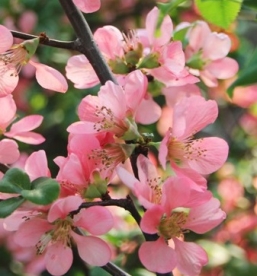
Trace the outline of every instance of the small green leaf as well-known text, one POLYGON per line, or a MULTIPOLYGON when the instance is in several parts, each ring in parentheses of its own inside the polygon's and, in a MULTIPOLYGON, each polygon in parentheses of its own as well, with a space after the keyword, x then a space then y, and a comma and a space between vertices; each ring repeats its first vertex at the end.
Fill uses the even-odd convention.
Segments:
POLYGON ((0 218, 5 218, 14 212, 25 200, 25 199, 20 196, 18 197, 14 197, 4 200, 0 201, 0 218))
POLYGON ((195 0, 196 5, 204 19, 211 23, 221 27, 224 28, 228 28, 231 23, 235 20, 241 8, 243 0, 195 0))
POLYGON ((40 205, 46 205, 51 203, 58 198, 60 190, 60 187, 58 182, 53 179, 45 177, 40 177, 35 180, 31 183, 32 185, 32 190, 22 190, 21 193, 22 196, 33 203, 40 205))
POLYGON ((17 168, 10 168, 5 174, 3 178, 0 182, 0 192, 7 193, 19 193, 24 189, 30 189, 31 186, 29 176, 23 171, 17 168))

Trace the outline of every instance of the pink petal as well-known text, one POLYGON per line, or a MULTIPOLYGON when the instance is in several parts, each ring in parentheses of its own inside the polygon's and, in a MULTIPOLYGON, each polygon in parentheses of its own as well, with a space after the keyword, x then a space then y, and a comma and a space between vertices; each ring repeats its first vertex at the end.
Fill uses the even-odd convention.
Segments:
POLYGON ((196 244, 191 242, 185 242, 178 240, 180 239, 174 238, 176 239, 173 239, 175 245, 175 249, 178 263, 177 262, 177 267, 182 273, 186 275, 191 276, 199 275, 202 268, 202 266, 206 265, 208 261, 208 257, 206 253, 203 248, 202 248, 196 244))
POLYGON ((158 158, 164 170, 166 167, 166 162, 168 154, 168 149, 167 144, 171 135, 171 128, 169 128, 160 144, 158 158))
POLYGON ((36 78, 38 82, 43 88, 51 90, 58 92, 64 93, 67 91, 68 87, 67 81, 61 73, 55 69, 46 65, 34 62, 35 61, 30 60, 29 63, 33 65, 36 69, 36 78))
POLYGON ((162 89, 162 93, 163 93, 166 99, 166 102, 168 106, 173 108, 176 103, 180 100, 185 97, 189 97, 194 95, 199 96, 201 96, 201 94, 200 90, 198 86, 194 84, 187 84, 187 85, 176 87, 167 87, 162 89))
POLYGON ((2 62, 0 60, 0 72, 1 70, 0 79, 0 97, 4 97, 13 92, 17 85, 19 80, 16 69, 14 68, 6 68, 6 65, 2 62))
POLYGON ((153 99, 150 95, 146 97, 148 98, 142 100, 140 104, 139 104, 136 112, 135 121, 142 124, 150 124, 154 123, 160 119, 162 111, 160 107, 153 99))
POLYGON ((42 177, 50 177, 50 172, 48 168, 47 159, 45 152, 46 151, 41 150, 40 151, 34 152, 27 158, 25 165, 25 169, 26 173, 30 176, 31 181, 32 181, 37 178, 42 177))
POLYGON ((227 57, 222 59, 216 60, 214 61, 207 66, 206 66, 205 70, 209 70, 207 71, 212 74, 215 78, 222 79, 227 79, 233 77, 238 71, 239 67, 237 61, 231 58, 227 57))
MULTIPOLYGON (((138 181, 139 183, 138 179, 135 178, 134 175, 133 175, 127 171, 127 170, 120 166, 119 166, 116 168, 116 172, 119 177, 124 184, 130 189, 133 191, 134 191, 135 185, 138 181)), ((141 184, 140 182, 139 184, 141 184)))
POLYGON ((79 214, 74 217, 74 220, 76 220, 76 226, 81 227, 85 229, 93 235, 102 235, 108 232, 113 226, 114 222, 113 217, 109 210, 104 207, 100 206, 94 206, 87 209, 85 209, 81 210, 79 214))
POLYGON ((92 13, 100 9, 101 3, 101 1, 99 0, 73 0, 74 3, 82 12, 87 13, 92 13))
POLYGON ((1 40, 0 49, 0 53, 2 53, 10 49, 13 43, 13 37, 11 33, 5 26, 1 25, 0 26, 0 42, 1 40))
POLYGON ((188 39, 190 47, 196 52, 201 48, 202 48, 204 44, 206 39, 211 32, 211 31, 207 23, 203 21, 197 21, 197 23, 193 25, 188 34, 188 39))
POLYGON ((191 182, 192 182, 189 178, 185 177, 173 176, 175 177, 171 177, 167 178, 163 185, 162 194, 162 204, 164 207, 167 213, 170 213, 174 208, 187 206, 186 205, 190 198, 190 192, 191 182))
POLYGON ((45 262, 46 268, 50 274, 56 276, 63 275, 68 271, 72 264, 73 260, 73 256, 71 248, 69 246, 65 245, 61 242, 55 242, 47 247, 46 253, 45 256, 45 262))
POLYGON ((219 169, 225 162, 227 158, 228 154, 228 149, 229 151, 228 144, 223 139, 214 137, 209 137, 201 139, 194 140, 191 146, 191 150, 193 154, 190 159, 186 160, 186 161, 190 168, 196 171, 201 174, 209 174, 219 169))
POLYGON ((45 138, 40 134, 34 132, 30 132, 20 133, 13 135, 8 132, 9 133, 5 133, 5 136, 12 138, 13 138, 24 143, 36 145, 43 143, 45 140, 45 138))
POLYGON ((53 228, 53 226, 49 224, 46 220, 38 218, 32 218, 32 219, 25 221, 21 225, 17 231, 14 235, 14 241, 21 246, 26 247, 35 246, 39 241, 42 235, 44 234, 53 228))
POLYGON ((15 117, 17 108, 16 107, 15 101, 13 99, 12 95, 7 95, 7 96, 0 98, 0 105, 1 109, 0 116, 0 130, 1 132, 5 132, 6 128, 12 121, 15 117))
POLYGON ((229 37, 226 34, 213 32, 214 33, 210 33, 206 38, 205 42, 203 46, 203 56, 208 59, 213 60, 221 59, 225 57, 228 54, 231 47, 231 41, 229 37), (215 47, 212 46, 215 45, 215 47))
POLYGON ((83 55, 76 55, 78 56, 73 56, 68 60, 66 68, 66 74, 67 78, 73 82, 75 87, 79 89, 90 88, 98 84, 99 80, 93 68, 87 58, 83 55))
POLYGON ((173 136, 181 140, 190 136, 196 133, 205 127, 209 124, 213 123, 216 119, 218 115, 218 109, 217 104, 214 100, 210 100, 206 101, 203 97, 199 96, 193 96, 186 98, 184 98, 174 106, 173 125, 173 136))
POLYGON ((12 125, 10 130, 8 133, 11 135, 15 135, 19 133, 22 133, 33 130, 34 129, 41 125, 41 124, 43 120, 43 116, 39 115, 30 115, 23 118, 17 122, 13 124, 12 125))
POLYGON ((175 252, 172 248, 170 248, 162 238, 160 238, 156 241, 152 242, 144 242, 141 246, 139 250, 139 256, 140 260, 145 267, 149 270, 155 272, 162 273, 166 273, 170 272, 175 268, 177 264, 177 260, 175 252))
POLYGON ((97 237, 91 236, 90 237, 77 235, 76 233, 72 232, 72 236, 74 239, 77 245, 79 255, 84 261, 90 265, 97 266, 103 266, 107 264, 110 261, 111 257, 111 250, 106 242, 97 237))
POLYGON ((169 16, 165 16, 160 28, 160 34, 156 34, 156 27, 159 14, 159 12, 158 8, 154 7, 148 14, 146 18, 146 28, 148 36, 150 43, 153 47, 157 47, 162 46, 169 42, 172 36, 173 29, 173 25, 170 17, 169 16))
POLYGON ((143 232, 150 233, 148 234, 153 234, 157 233, 159 224, 160 224, 161 219, 165 212, 165 211, 162 206, 156 205, 155 206, 147 210, 144 214, 141 220, 140 226, 143 232))
POLYGON ((218 86, 218 82, 216 78, 212 73, 207 70, 204 70, 200 72, 200 76, 202 80, 205 84, 206 86, 211 87, 216 87, 218 86))
POLYGON ((69 196, 64 198, 58 199, 58 200, 54 202, 49 211, 48 216, 48 220, 50 223, 60 218, 63 219, 65 219, 68 214, 72 211, 77 210, 83 201, 80 196, 74 196, 76 195, 72 196, 69 196))
POLYGON ((107 59, 111 59, 115 60, 117 57, 121 57, 123 54, 123 37, 119 29, 113 26, 105 26, 101 28, 98 28, 94 34, 94 38, 99 48, 103 54, 107 59))
POLYGON ((136 70, 128 74, 125 80, 125 84, 124 88, 125 92, 126 102, 128 109, 133 113, 138 108, 140 103, 143 99, 146 93, 147 85, 147 79, 145 75, 139 70, 136 70))
POLYGON ((80 121, 72 124, 67 128, 67 131, 74 134, 87 134, 96 133, 96 129, 94 128, 95 124, 96 123, 85 121, 80 121))
POLYGON ((4 139, 0 141, 0 163, 5 164, 11 164, 17 161, 20 155, 20 154, 17 143, 15 141, 8 139, 4 139))
POLYGON ((163 62, 167 70, 175 74, 177 74, 183 70, 185 66, 185 55, 182 48, 182 44, 180 41, 176 41, 171 43, 169 43, 166 47, 165 46, 162 54, 162 58, 165 60, 163 62))
POLYGON ((211 198, 209 201, 199 206, 191 208, 187 221, 184 225, 184 229, 189 229, 199 234, 202 234, 208 231, 209 231, 218 225, 226 218, 226 214, 219 208, 220 206, 220 201, 215 198, 211 198))

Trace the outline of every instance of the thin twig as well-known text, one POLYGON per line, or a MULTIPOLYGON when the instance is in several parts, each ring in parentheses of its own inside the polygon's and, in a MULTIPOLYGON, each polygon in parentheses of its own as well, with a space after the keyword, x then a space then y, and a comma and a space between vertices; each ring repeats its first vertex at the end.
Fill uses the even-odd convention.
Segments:
MULTIPOLYGON (((40 39, 40 44, 42 44, 48 46, 60 48, 65 49, 73 50, 77 50, 79 42, 77 40, 73 41, 61 41, 53 39, 51 39, 47 37, 47 39, 41 40, 40 39)), ((40 36, 33 35, 17 31, 11 30, 13 37, 23 39, 25 40, 32 39, 40 37, 40 36)))

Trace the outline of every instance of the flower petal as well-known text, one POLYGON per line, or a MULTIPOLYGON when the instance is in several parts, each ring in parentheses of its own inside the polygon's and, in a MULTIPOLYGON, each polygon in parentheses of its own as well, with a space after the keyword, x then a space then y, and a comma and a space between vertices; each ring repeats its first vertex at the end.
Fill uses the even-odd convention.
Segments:
POLYGON ((183 242, 176 238, 173 239, 175 246, 175 250, 177 258, 178 264, 177 262, 177 267, 182 273, 186 275, 191 276, 199 275, 201 270, 202 266, 206 265, 208 261, 208 257, 206 253, 203 248, 194 243, 190 242, 183 242))
POLYGON ((10 49, 13 43, 13 37, 11 33, 5 26, 1 25, 0 26, 0 42, 1 40, 0 47, 0 53, 2 53, 10 49))
POLYGON ((6 128, 12 121, 15 117, 16 111, 17 110, 15 102, 13 99, 12 95, 8 95, 4 97, 0 97, 0 104, 1 108, 0 117, 0 132, 5 132, 6 128))
POLYGON ((73 0, 74 3, 82 12, 87 13, 92 13, 100 9, 101 3, 101 1, 99 0, 73 0))
POLYGON ((111 250, 106 242, 97 237, 91 236, 90 237, 77 235, 76 233, 72 232, 72 236, 74 239, 77 245, 79 255, 84 261, 90 265, 97 266, 102 266, 106 264, 110 261, 111 257, 111 250))
POLYGON ((57 276, 65 274, 68 271, 72 264, 73 260, 73 256, 71 248, 64 244, 60 242, 56 242, 48 246, 45 256, 45 262, 46 268, 51 275, 57 276))
POLYGON ((0 141, 0 163, 5 164, 11 164, 17 161, 20 155, 19 148, 18 150, 18 145, 15 141, 8 139, 4 139, 0 141))
POLYGON ((152 242, 144 242, 141 246, 139 250, 139 256, 140 260, 145 267, 149 270, 155 272, 162 273, 166 273, 170 272, 175 268, 177 264, 177 260, 175 252, 172 248, 170 248, 162 238, 160 238, 156 241, 152 242))
POLYGON ((68 84, 66 80, 62 74, 60 72, 53 68, 43 64, 37 63, 31 60, 28 62, 33 65, 36 69, 36 78, 38 82, 43 88, 51 90, 58 92, 64 93, 66 92, 68 88, 68 84))

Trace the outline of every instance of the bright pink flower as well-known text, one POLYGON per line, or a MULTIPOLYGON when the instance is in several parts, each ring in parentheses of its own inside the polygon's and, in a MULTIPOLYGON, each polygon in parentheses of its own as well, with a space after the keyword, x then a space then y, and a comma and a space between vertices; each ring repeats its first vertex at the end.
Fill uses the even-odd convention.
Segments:
POLYGON ((203 265, 207 264, 207 256, 204 250, 199 246, 193 243, 183 242, 178 239, 183 237, 186 230, 192 230, 197 233, 204 233, 212 229, 225 219, 225 213, 219 207, 219 200, 212 198, 201 204, 197 204, 197 196, 192 201, 190 186, 185 182, 168 181, 163 184, 163 195, 160 204, 152 207, 145 212, 140 225, 143 232, 151 234, 158 234, 159 238, 156 242, 147 242, 143 243, 139 250, 139 256, 141 261, 146 268, 152 271, 162 273, 166 273, 172 270, 177 266, 184 274, 191 276, 198 275, 203 265), (171 247, 164 241, 168 240, 171 247))
POLYGON ((191 72, 196 75, 201 77, 201 78, 206 85, 210 87, 213 87, 218 85, 217 79, 226 79, 232 77, 237 73, 238 69, 238 64, 233 58, 226 57, 231 47, 231 43, 230 39, 226 34, 220 33, 212 32, 206 22, 202 21, 197 21, 189 30, 187 37, 189 44, 186 49, 187 61, 188 66, 192 68, 191 72))
MULTIPOLYGON (((158 174, 155 166, 147 158, 142 155, 138 156, 137 164, 139 180, 126 170, 121 167, 117 167, 116 171, 118 175, 124 184, 130 188, 137 197, 140 203, 147 209, 154 207, 154 206, 162 204, 162 202, 167 196, 167 190, 164 191, 163 188, 169 185, 168 183, 172 183, 173 186, 179 185, 184 186, 185 199, 187 200, 187 204, 196 205, 201 204, 207 201, 211 198, 211 193, 206 190, 206 186, 202 185, 202 182, 200 181, 200 185, 197 184, 180 171, 177 169, 178 175, 167 178, 161 186, 161 180, 158 174)), ((173 198, 173 202, 176 202, 177 198, 173 198)), ((191 173, 191 175, 195 176, 196 173, 191 173)), ((195 179, 200 180, 196 176, 195 179)))
MULTIPOLYGON (((81 121, 75 123, 68 127, 68 131, 72 133, 84 134, 87 133, 92 133, 111 132, 117 137, 121 137, 130 140, 140 137, 135 120, 135 116, 140 117, 141 110, 140 105, 145 97, 147 81, 145 76, 138 70, 135 70, 126 77, 124 88, 109 81, 103 86, 101 88, 97 96, 86 96, 79 105, 78 110, 79 117, 81 121)), ((146 116, 141 120, 145 122, 153 121, 152 113, 145 113, 146 116)), ((154 115, 156 120, 159 115, 154 115)))
POLYGON ((57 200, 51 207, 48 213, 47 219, 41 216, 35 217, 23 222, 16 233, 14 238, 18 245, 25 247, 32 246, 36 246, 38 253, 41 254, 45 251, 44 257, 46 268, 52 275, 63 275, 68 271, 72 264, 73 259, 71 245, 72 240, 76 242, 79 254, 82 259, 90 265, 99 266, 105 265, 110 259, 111 255, 111 251, 109 247, 104 241, 97 237, 93 236, 81 236, 74 232, 75 227, 79 231, 86 230, 93 235, 101 235, 109 231, 113 225, 113 219, 111 213, 103 207, 99 206, 95 206, 87 209, 83 209, 76 215, 72 219, 69 215, 70 212, 76 210, 84 200, 77 196, 70 196, 63 199, 57 200))
POLYGON ((14 90, 17 85, 18 81, 18 75, 22 67, 28 63, 29 63, 36 68, 36 78, 39 84, 44 88, 52 90, 63 93, 67 91, 68 87, 67 81, 60 72, 55 69, 45 65, 38 63, 34 62, 30 60, 32 56, 36 50, 39 40, 38 39, 34 39, 26 41, 20 44, 14 45, 11 47, 13 40, 12 36, 9 30, 4 27, 0 25, 1 29, 1 36, 4 42, 0 50, 0 97, 3 97, 9 94, 14 90), (28 44, 33 44, 33 50, 27 50, 28 44))
POLYGON ((87 13, 92 13, 100 9, 101 3, 101 1, 99 0, 73 0, 74 3, 82 12, 87 13))
POLYGON ((195 134, 209 124, 214 122, 218 114, 218 110, 216 102, 212 100, 206 101, 203 97, 197 96, 192 96, 188 98, 184 98, 174 106, 173 119, 173 125, 167 132, 161 143, 159 150, 159 160, 164 168, 166 164, 166 160, 182 162, 182 166, 186 166, 202 174, 208 174, 214 172, 222 166, 226 160, 228 153, 228 144, 222 139, 214 137, 203 138, 194 140, 192 139, 195 134))

